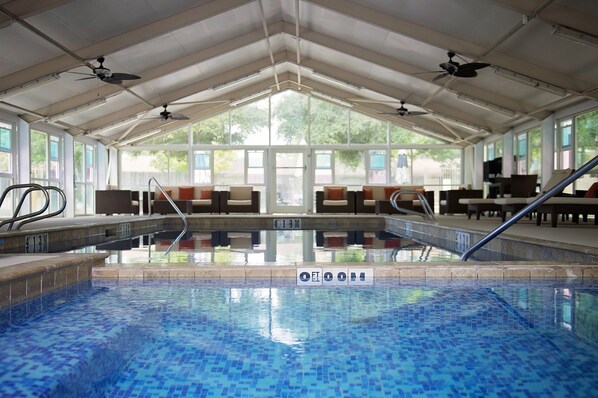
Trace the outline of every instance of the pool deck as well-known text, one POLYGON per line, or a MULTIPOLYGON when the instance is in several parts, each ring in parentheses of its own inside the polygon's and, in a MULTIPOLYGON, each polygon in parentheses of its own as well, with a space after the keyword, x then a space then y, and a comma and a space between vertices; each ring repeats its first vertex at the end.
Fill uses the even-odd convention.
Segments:
MULTIPOLYGON (((598 278, 598 228, 593 222, 574 224, 570 221, 559 222, 558 227, 553 229, 547 221, 536 227, 534 222, 524 218, 488 245, 492 250, 514 254, 524 253, 534 261, 480 261, 429 263, 293 263, 265 263, 261 265, 237 265, 181 263, 111 264, 105 267, 105 259, 108 255, 103 253, 87 254, 42 253, 20 254, 18 248, 10 254, 0 254, 0 308, 5 307, 56 289, 93 278, 195 279, 200 280, 235 278, 297 279, 297 269, 309 267, 356 269, 371 269, 375 278, 440 278, 517 279, 598 278)), ((356 229, 360 226, 381 227, 432 244, 443 242, 445 248, 455 244, 456 233, 465 234, 472 243, 500 225, 499 217, 483 217, 480 221, 459 215, 438 217, 435 223, 429 223, 416 216, 330 215, 298 215, 294 214, 266 215, 242 215, 198 215, 189 217, 190 229, 272 229, 273 220, 301 218, 304 228, 333 230, 356 229)), ((48 234, 51 246, 56 250, 55 235, 81 245, 101 243, 101 239, 144 234, 157 228, 170 229, 181 224, 178 216, 89 216, 85 217, 52 219, 25 225, 21 231, 0 232, 0 249, 8 249, 12 239, 21 245, 24 240, 40 234, 48 234)))

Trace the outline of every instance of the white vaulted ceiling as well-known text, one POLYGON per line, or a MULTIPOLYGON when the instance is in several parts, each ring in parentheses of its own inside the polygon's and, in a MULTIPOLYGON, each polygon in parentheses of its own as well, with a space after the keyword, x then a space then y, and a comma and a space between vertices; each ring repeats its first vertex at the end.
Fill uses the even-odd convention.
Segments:
MULTIPOLYGON (((466 145, 491 134, 503 134, 512 127, 531 120, 542 120, 556 110, 598 99, 598 0, 321 0, 124 0, 0 0, 0 109, 15 114, 32 123, 50 123, 76 136, 83 134, 111 144, 161 128, 165 122, 155 118, 163 109, 161 104, 170 104, 168 110, 197 120, 224 111, 240 99, 270 90, 274 92, 288 88, 318 91, 353 104, 354 109, 409 127, 417 125, 448 142, 466 145), (485 62, 491 66, 478 70, 476 78, 450 77, 435 79, 440 64, 448 61, 447 51, 456 52, 454 62, 485 62), (98 79, 78 80, 98 65, 97 57, 105 56, 104 66, 114 72, 140 75, 140 80, 125 80, 120 84, 108 84, 98 79), (402 99, 410 111, 427 111, 425 116, 380 115, 398 108, 402 99), (578 42, 556 35, 567 27, 584 40, 578 42), (503 76, 500 71, 525 79, 527 83, 503 76), (464 100, 468 98, 478 101, 478 106, 464 100)), ((169 121, 168 130, 189 121, 169 121)))

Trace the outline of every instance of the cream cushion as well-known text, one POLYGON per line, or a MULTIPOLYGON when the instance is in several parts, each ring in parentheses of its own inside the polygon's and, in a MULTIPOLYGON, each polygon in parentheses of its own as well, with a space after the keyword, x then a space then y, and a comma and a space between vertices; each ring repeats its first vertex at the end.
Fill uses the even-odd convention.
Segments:
POLYGON ((231 186, 230 189, 229 199, 227 202, 228 205, 235 206, 242 206, 240 205, 246 206, 252 204, 251 198, 253 187, 251 186, 231 186))
MULTIPOLYGON (((364 206, 374 206, 376 200, 387 200, 385 196, 385 187, 395 186, 396 185, 364 185, 363 188, 372 189, 372 199, 364 199, 364 206)), ((423 190, 423 186, 406 186, 398 184, 397 185, 401 190, 412 191, 423 190)), ((404 194, 399 197, 399 200, 410 200, 417 199, 417 196, 414 194, 404 194)))

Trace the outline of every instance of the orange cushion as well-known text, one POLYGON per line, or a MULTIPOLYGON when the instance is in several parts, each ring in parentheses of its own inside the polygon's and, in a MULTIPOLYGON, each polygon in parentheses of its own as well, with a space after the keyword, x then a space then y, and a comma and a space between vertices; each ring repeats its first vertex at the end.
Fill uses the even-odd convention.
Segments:
POLYGON ((399 185, 394 187, 384 187, 385 199, 388 200, 389 200, 391 196, 395 191, 400 189, 399 185))
MULTIPOLYGON (((166 198, 162 192, 163 191, 160 191, 156 200, 166 200, 166 198)), ((172 197, 172 190, 164 190, 165 193, 170 197, 172 197)))
POLYGON ((200 192, 200 199, 211 199, 212 197, 212 189, 201 189, 200 192))
POLYGON ((327 188, 328 201, 329 200, 343 200, 344 198, 344 190, 343 188, 329 187, 331 188, 327 188))
POLYGON ((195 249, 195 244, 194 240, 183 240, 179 241, 179 250, 184 250, 184 249, 188 250, 192 250, 195 249))
POLYGON ((179 187, 179 199, 182 200, 193 200, 194 198, 194 188, 192 187, 179 187))
POLYGON ((596 182, 592 184, 584 196, 586 198, 598 198, 598 182, 596 182))
POLYGON ((363 194, 364 200, 373 200, 373 192, 371 188, 363 188, 363 194))

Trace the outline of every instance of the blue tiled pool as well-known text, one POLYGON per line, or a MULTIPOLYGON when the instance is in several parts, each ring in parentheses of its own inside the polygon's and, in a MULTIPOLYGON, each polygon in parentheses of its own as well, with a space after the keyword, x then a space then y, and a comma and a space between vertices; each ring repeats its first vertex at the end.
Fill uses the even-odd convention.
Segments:
POLYGON ((0 397, 364 397, 595 397, 598 380, 598 283, 561 281, 542 282, 474 281, 396 281, 376 280, 372 288, 297 288, 293 282, 237 281, 216 282, 118 281, 99 281, 73 286, 0 312, 0 397))

